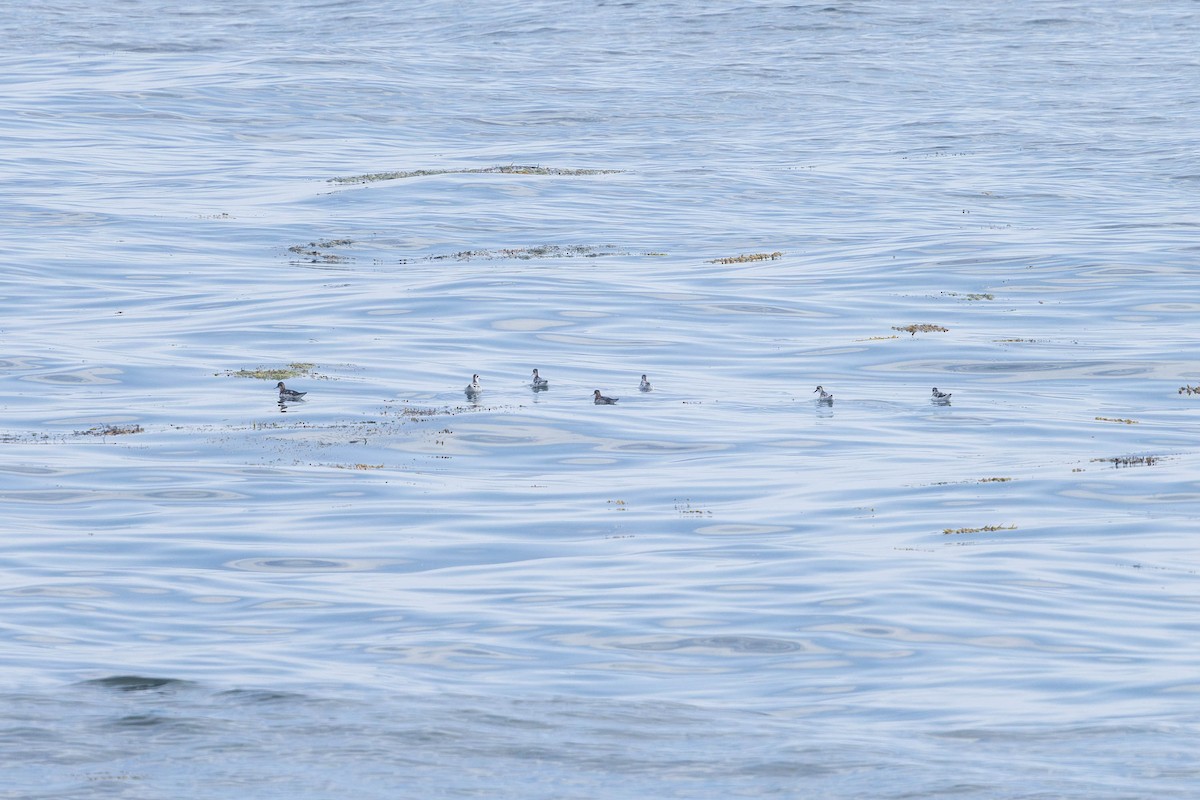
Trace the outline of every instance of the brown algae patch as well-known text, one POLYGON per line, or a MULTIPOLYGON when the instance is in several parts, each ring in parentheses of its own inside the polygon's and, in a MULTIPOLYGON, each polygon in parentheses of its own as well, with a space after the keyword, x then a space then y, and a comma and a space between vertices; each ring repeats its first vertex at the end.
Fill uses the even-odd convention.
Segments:
POLYGON ((0 433, 0 443, 8 444, 19 443, 46 443, 52 441, 62 441, 61 436, 56 435, 52 438, 51 434, 41 432, 9 433, 0 433))
POLYGON ((80 436, 105 436, 128 435, 144 432, 144 429, 139 425, 119 425, 108 424, 104 425, 100 425, 81 431, 75 431, 74 434, 80 436))
MULTIPOLYGON (((437 408, 429 407, 411 406, 405 401, 389 401, 389 406, 382 411, 386 415, 397 414, 401 417, 417 422, 437 416, 450 416, 482 410, 474 406, 449 406, 437 408), (398 409, 393 406, 397 402, 403 404, 398 409)), ((447 429, 446 433, 451 433, 447 429)))
POLYGON ((943 535, 958 535, 1013 530, 1017 529, 1017 525, 1009 525, 1005 526, 997 525, 988 525, 980 527, 967 527, 954 529, 948 528, 942 530, 943 535))
POLYGON ((1185 394, 1189 396, 1196 394, 1200 394, 1200 386, 1185 385, 1178 389, 1178 394, 1185 394))
POLYGON ((253 369, 228 370, 221 374, 231 377, 279 381, 304 376, 312 377, 316 364, 304 362, 294 362, 284 367, 261 367, 253 369))
POLYGON ((1014 479, 1010 477, 987 477, 977 479, 974 481, 969 480, 949 481, 944 481, 934 482, 926 485, 933 486, 965 485, 972 483, 1000 483, 1013 481, 1014 479))
POLYGON ((532 165, 509 165, 482 168, 437 169, 423 169, 407 171, 389 171, 353 176, 333 177, 328 182, 339 184, 353 184, 452 174, 506 174, 556 176, 587 176, 619 173, 623 170, 603 169, 578 169, 547 167, 532 165))
POLYGON ((783 256, 782 251, 773 251, 775 252, 765 253, 742 254, 732 257, 725 257, 713 259, 706 262, 716 264, 736 264, 770 260, 777 260, 783 256))
POLYGON ((949 332, 948 328, 938 325, 923 323, 918 324, 913 324, 905 326, 892 326, 892 330, 907 332, 914 336, 919 332, 949 332))
POLYGON ((410 407, 407 406, 400 410, 401 416, 411 418, 415 420, 420 420, 442 414, 449 414, 449 410, 432 408, 410 407))
POLYGON ((632 255, 614 245, 540 245, 538 246, 494 249, 490 250, 470 250, 425 257, 423 260, 432 261, 453 260, 458 261, 511 259, 522 260, 557 258, 594 258, 603 256, 632 255))
POLYGON ((336 248, 350 247, 355 242, 350 239, 335 239, 331 240, 316 241, 301 245, 294 245, 288 248, 289 252, 301 256, 310 263, 342 263, 352 260, 351 257, 329 252, 336 248))
MULTIPOLYGON (((629 256, 636 255, 662 257, 668 254, 660 251, 638 253, 610 244, 544 244, 490 249, 461 250, 418 257, 401 256, 396 262, 402 265, 426 262, 559 259, 580 258, 595 258, 607 256, 629 256)), ((355 244, 353 239, 337 239, 299 244, 287 248, 288 252, 301 257, 292 263, 338 264, 353 261, 353 257, 340 254, 330 250, 355 244)), ((382 263, 377 257, 375 263, 382 263)))
POLYGON ((1120 423, 1128 425, 1138 424, 1138 421, 1126 418, 1112 418, 1100 416, 1093 418, 1097 421, 1112 422, 1120 423))

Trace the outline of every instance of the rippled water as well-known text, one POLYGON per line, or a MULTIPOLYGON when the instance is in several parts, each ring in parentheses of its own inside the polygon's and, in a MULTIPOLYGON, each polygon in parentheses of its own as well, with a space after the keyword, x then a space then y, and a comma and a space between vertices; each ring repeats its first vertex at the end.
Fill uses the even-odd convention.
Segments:
POLYGON ((1 134, 11 165, 0 187, 9 222, 0 290, 3 707, 0 798, 319 797, 1191 797, 1197 782, 1199 556, 1192 542, 1200 506, 1196 428, 1196 297, 1200 10, 1192 2, 900 3, 418 3, 403 12, 378 1, 88 5, 59 0, 6 11, 1 134), (294 365, 305 402, 277 406, 271 370, 294 365), (533 366, 551 381, 544 393, 528 388, 533 366), (474 372, 485 388, 475 402, 462 392, 474 372), (621 398, 614 407, 591 404, 594 389, 621 398))

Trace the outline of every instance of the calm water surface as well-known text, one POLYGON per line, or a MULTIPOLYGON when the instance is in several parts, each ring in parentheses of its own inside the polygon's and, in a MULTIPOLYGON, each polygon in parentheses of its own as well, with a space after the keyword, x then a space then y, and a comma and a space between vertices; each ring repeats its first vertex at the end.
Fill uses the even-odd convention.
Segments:
POLYGON ((1200 702, 1197 396, 1197 298, 1200 9, 1193 2, 895 3, 445 3, 316 2, 99 5, 57 0, 5 12, 0 135, 9 164, 0 186, 8 223, 0 281, 0 501, 0 697, 0 798, 789 797, 1194 797, 1200 702), (291 366, 306 401, 279 407, 270 370, 291 366), (474 402, 462 390, 476 372, 485 390, 474 402), (534 366, 551 382, 543 393, 527 385, 534 366), (621 402, 593 406, 595 388, 621 402))

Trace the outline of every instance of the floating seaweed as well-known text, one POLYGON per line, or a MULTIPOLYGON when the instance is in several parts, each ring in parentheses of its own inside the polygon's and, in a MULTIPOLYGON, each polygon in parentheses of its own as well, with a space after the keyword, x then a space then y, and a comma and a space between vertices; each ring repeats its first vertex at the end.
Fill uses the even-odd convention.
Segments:
MULTIPOLYGON (((406 407, 401 410, 401 416, 408 417, 418 420, 437 415, 450 413, 445 410, 422 407, 406 407)), ((443 432, 448 433, 451 431, 444 431, 443 432)))
POLYGON ((619 173, 623 170, 601 169, 577 169, 546 167, 530 165, 509 165, 481 168, 437 169, 423 169, 407 171, 391 171, 344 177, 332 177, 329 182, 339 184, 353 184, 452 174, 507 174, 563 176, 587 176, 619 173))
POLYGON ((1097 421, 1101 421, 1121 423, 1127 425, 1138 424, 1137 420, 1125 418, 1112 418, 1100 416, 1093 418, 1097 421))
POLYGON ((1179 388, 1178 393, 1183 394, 1189 395, 1200 394, 1200 386, 1185 385, 1179 388))
POLYGON ((892 326, 893 330, 908 332, 914 336, 918 332, 949 332, 948 328, 938 325, 922 323, 903 326, 892 326))
POLYGON ((726 264, 735 264, 771 260, 776 260, 784 256, 780 250, 769 253, 742 254, 734 257, 726 257, 709 260, 705 263, 726 264))
POLYGON ((302 245, 294 245, 288 248, 289 252, 305 257, 310 263, 343 263, 351 260, 351 257, 329 252, 332 248, 347 247, 355 243, 352 239, 337 239, 312 242, 302 245))
POLYGON ((489 250, 472 250, 429 256, 423 260, 432 261, 453 260, 457 261, 510 259, 525 260, 552 258, 592 258, 604 256, 629 255, 630 253, 612 245, 540 245, 530 247, 504 248, 489 250))
POLYGON ((995 299, 993 294, 989 293, 968 293, 964 294, 957 292, 943 292, 944 296, 957 297, 964 297, 967 301, 991 300, 995 299))
POLYGON ((226 370, 223 374, 230 377, 259 379, 266 380, 281 380, 304 376, 312 376, 315 364, 304 362, 294 362, 284 367, 262 367, 254 369, 226 370))
POLYGON ((128 435, 144 432, 144 429, 139 425, 121 425, 108 424, 104 425, 100 425, 81 431, 74 431, 75 435, 86 436, 105 436, 128 435))
MULTIPOLYGON (((638 255, 662 257, 667 254, 660 251, 636 253, 611 244, 596 245, 584 244, 561 245, 545 244, 539 245, 490 249, 463 250, 420 257, 402 257, 397 262, 401 264, 424 262, 493 260, 527 260, 561 258, 596 258, 606 256, 619 256, 638 255)), ((333 248, 346 247, 356 243, 351 239, 335 239, 294 245, 287 248, 288 252, 301 257, 304 262, 322 264, 335 264, 353 261, 352 257, 328 251, 333 248)))
POLYGON ((944 535, 974 534, 974 533, 993 532, 1018 529, 1016 525, 1009 525, 1005 526, 997 525, 987 525, 980 527, 967 527, 955 529, 947 528, 942 530, 944 535))

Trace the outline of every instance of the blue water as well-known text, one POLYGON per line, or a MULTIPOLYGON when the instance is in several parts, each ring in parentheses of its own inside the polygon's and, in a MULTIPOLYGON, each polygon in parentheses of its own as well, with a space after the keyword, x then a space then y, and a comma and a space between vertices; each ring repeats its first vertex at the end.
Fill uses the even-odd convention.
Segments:
POLYGON ((1200 7, 1191 1, 1139 2, 506 3, 252 2, 86 4, 59 0, 5 10, 0 99, 6 229, 0 283, 0 598, 0 798, 791 797, 1192 798, 1197 787, 1200 462, 1196 353, 1200 84, 1200 7), (293 364, 304 402, 278 406, 270 370, 293 364), (485 390, 474 402, 462 390, 476 372, 485 390), (593 390, 621 398, 615 406, 593 406, 593 390), (551 388, 530 391, 535 366, 551 388))

